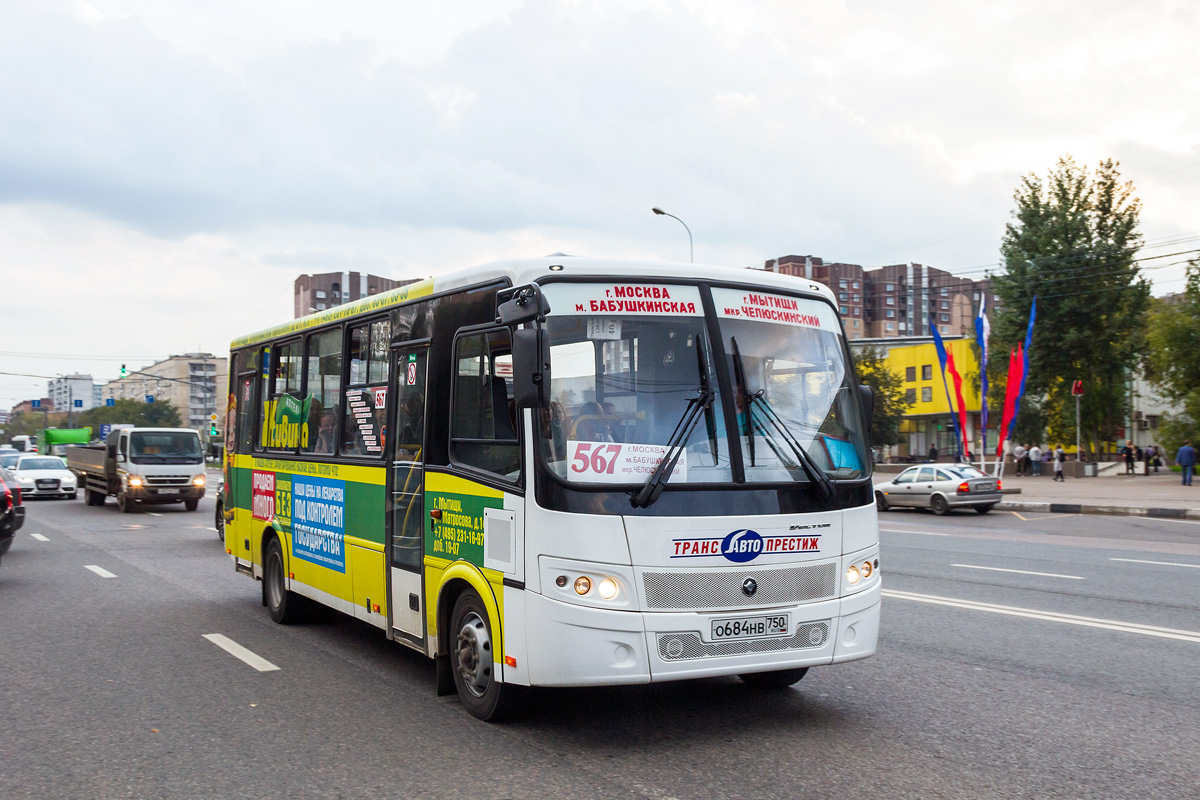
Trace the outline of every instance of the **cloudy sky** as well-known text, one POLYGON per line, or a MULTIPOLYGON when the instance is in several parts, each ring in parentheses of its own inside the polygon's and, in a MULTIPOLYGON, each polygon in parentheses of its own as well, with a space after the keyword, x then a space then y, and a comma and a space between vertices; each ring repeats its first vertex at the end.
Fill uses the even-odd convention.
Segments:
MULTIPOLYGON (((649 212, 656 204, 684 219, 694 233, 696 261, 745 267, 791 252, 874 266, 913 260, 977 278, 994 267, 1017 180, 1069 153, 1087 165, 1114 157, 1142 200, 1146 257, 1200 248, 1200 3, 1111 0, 980 2, 645 0, 463 0, 442 4, 404 0, 209 0, 203 4, 149 0, 0 0, 0 296, 4 297, 0 372, 42 376, 81 371, 103 380, 175 352, 225 351, 230 338, 292 317, 292 283, 298 273, 358 269, 397 278, 427 276, 499 258, 566 253, 687 260, 687 236, 678 222, 649 212)), ((0 409, 45 392, 45 379, 0 374, 0 409)), ((1182 288, 1180 258, 1147 260, 1157 295, 1182 288)))

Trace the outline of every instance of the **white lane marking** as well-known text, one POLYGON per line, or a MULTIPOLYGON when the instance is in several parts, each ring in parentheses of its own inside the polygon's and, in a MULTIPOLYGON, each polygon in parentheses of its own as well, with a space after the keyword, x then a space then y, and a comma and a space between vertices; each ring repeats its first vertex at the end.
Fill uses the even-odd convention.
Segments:
POLYGON ((1175 519, 1176 518, 1158 517, 1145 516, 1147 517, 1139 517, 1138 520, 1143 521, 1166 522, 1170 522, 1195 525, 1200 524, 1200 521, 1175 519))
POLYGON ((1076 576, 1021 570, 962 564, 951 564, 950 566, 954 567, 983 570, 1047 577, 1082 580, 1085 579, 1080 576, 1076 576))
POLYGON ((146 512, 148 515, 156 517, 161 517, 162 515, 161 513, 155 512, 146 512))
POLYGON ((37 533, 30 533, 31 537, 39 541, 44 542, 50 542, 49 538, 37 533))
POLYGON ((895 532, 921 535, 940 536, 949 536, 949 533, 901 529, 892 529, 880 528, 880 532, 895 532))
POLYGON ((225 636, 221 634, 207 634, 203 637, 260 672, 276 671, 280 668, 225 636))
POLYGON ((217 532, 217 528, 213 527, 207 527, 208 530, 215 532, 217 532))
POLYGON ((116 578, 116 575, 96 565, 86 565, 85 568, 93 572, 103 578, 116 578))
POLYGON ((1200 632, 1182 630, 1052 612, 913 593, 884 589, 881 593, 887 597, 1008 615, 1144 635, 1190 642, 1200 643, 1200 632))
POLYGON ((1192 564, 1173 562, 1166 562, 1146 560, 1119 558, 1110 558, 1110 561, 1124 562, 1157 565, 1185 567, 1200 568, 1200 564, 1192 564))

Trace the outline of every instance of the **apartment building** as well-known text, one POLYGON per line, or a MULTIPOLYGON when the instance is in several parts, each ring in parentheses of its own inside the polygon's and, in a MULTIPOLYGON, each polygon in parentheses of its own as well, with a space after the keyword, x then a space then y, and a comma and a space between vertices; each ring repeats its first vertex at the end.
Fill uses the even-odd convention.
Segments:
POLYGON ((70 374, 48 381, 48 394, 53 403, 55 408, 79 412, 92 408, 101 403, 100 387, 94 383, 91 374, 70 374))
POLYGON ((149 366, 133 368, 132 374, 105 384, 101 390, 102 402, 108 399, 133 399, 145 402, 152 397, 154 402, 169 401, 178 408, 182 425, 199 431, 207 438, 209 430, 211 414, 216 413, 218 417, 218 431, 223 430, 226 399, 224 394, 228 383, 228 358, 207 353, 189 353, 172 356, 149 366))
POLYGON ((788 255, 766 261, 763 269, 813 280, 827 285, 835 292, 848 339, 929 336, 935 324, 942 335, 973 335, 975 318, 981 299, 986 296, 989 308, 994 308, 996 300, 989 281, 959 277, 943 270, 915 263, 896 264, 868 270, 857 264, 826 263, 820 257, 788 255))
POLYGON ((415 282, 419 279, 395 280, 357 272, 332 272, 328 273, 301 275, 294 281, 294 318, 300 318, 339 305, 415 282))

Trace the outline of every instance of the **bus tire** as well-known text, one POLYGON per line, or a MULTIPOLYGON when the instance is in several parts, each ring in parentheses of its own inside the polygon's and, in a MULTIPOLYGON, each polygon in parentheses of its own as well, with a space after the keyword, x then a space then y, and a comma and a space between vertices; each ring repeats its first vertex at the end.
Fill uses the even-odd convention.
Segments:
POLYGON ((198 507, 199 501, 198 499, 185 499, 184 502, 185 509, 190 512, 196 511, 198 507))
POLYGON ((946 499, 940 495, 933 495, 931 498, 931 508, 934 514, 941 516, 946 515, 949 509, 946 499))
POLYGON ((117 494, 117 501, 120 511, 124 513, 131 513, 135 511, 136 504, 135 501, 122 491, 117 494))
POLYGON ((876 506, 878 511, 886 511, 890 508, 888 502, 882 492, 875 492, 875 498, 876 506))
POLYGON ((451 615, 449 643, 451 668, 456 688, 462 704, 471 715, 483 721, 498 721, 511 716, 519 710, 524 699, 524 687, 503 683, 496 679, 492 627, 486 607, 475 591, 467 588, 457 599, 451 615))
POLYGON ((784 689, 800 681, 808 671, 808 667, 773 671, 739 674, 739 678, 747 685, 759 689, 784 689))
POLYGON ((272 536, 266 546, 264 556, 264 600, 273 621, 280 624, 291 624, 301 621, 305 612, 306 598, 287 589, 285 581, 285 565, 282 547, 277 537, 272 536))

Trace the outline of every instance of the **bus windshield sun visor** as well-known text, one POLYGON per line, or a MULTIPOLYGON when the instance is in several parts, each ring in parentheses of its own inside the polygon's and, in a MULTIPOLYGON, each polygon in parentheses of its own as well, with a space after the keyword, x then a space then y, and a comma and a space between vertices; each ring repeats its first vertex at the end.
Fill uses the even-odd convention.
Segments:
POLYGON ((688 401, 688 405, 676 426, 667 444, 667 449, 658 465, 642 487, 630 499, 632 507, 647 507, 655 502, 661 494, 689 438, 701 418, 703 413, 712 403, 714 393, 705 385, 698 390, 697 395, 688 401))
POLYGON ((826 500, 833 496, 834 492, 831 480, 821 468, 817 466, 787 426, 764 397, 764 390, 751 391, 746 383, 745 370, 735 336, 731 337, 732 353, 737 383, 736 391, 742 394, 746 401, 746 427, 753 429, 748 438, 751 458, 753 463, 753 432, 758 432, 779 458, 784 461, 773 436, 766 423, 770 424, 793 451, 797 461, 812 484, 819 499, 826 500), (756 410, 761 418, 755 418, 756 410))

